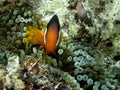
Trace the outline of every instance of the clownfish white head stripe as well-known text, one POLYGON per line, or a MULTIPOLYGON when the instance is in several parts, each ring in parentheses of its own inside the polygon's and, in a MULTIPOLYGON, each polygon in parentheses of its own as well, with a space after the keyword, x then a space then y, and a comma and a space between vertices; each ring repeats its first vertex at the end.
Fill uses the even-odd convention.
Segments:
POLYGON ((56 46, 58 46, 61 38, 61 34, 59 30, 59 32, 58 39, 56 43, 56 46))
POLYGON ((47 30, 46 28, 44 35, 44 44, 46 44, 46 36, 47 30))

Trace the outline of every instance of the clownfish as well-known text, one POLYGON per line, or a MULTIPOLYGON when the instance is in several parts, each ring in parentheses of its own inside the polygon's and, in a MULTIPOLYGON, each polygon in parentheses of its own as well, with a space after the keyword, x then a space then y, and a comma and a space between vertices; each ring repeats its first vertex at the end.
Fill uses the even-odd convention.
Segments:
POLYGON ((60 42, 61 36, 60 29, 60 25, 59 20, 57 16, 58 15, 54 15, 51 19, 47 25, 47 29, 45 30, 44 37, 44 44, 46 52, 47 53, 54 53, 56 50, 60 42))
POLYGON ((47 25, 47 27, 44 33, 43 31, 38 29, 35 27, 29 26, 25 28, 26 34, 26 35, 23 39, 23 43, 29 43, 34 44, 32 45, 38 44, 44 47, 46 51, 47 54, 52 53, 54 53, 56 50, 60 42, 61 38, 60 25, 59 20, 57 16, 58 15, 54 15, 51 19, 47 25))

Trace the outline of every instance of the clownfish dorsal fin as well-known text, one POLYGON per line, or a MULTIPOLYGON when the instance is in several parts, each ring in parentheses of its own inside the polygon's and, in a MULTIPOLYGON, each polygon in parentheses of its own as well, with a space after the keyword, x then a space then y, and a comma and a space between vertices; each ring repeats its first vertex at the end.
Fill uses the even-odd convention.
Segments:
POLYGON ((59 33, 57 43, 56 41, 56 46, 58 46, 60 39, 60 25, 58 17, 56 14, 54 14, 51 19, 47 25, 47 27, 44 34, 44 44, 46 44, 46 36, 47 32, 51 26, 53 26, 57 27, 58 33, 59 33))

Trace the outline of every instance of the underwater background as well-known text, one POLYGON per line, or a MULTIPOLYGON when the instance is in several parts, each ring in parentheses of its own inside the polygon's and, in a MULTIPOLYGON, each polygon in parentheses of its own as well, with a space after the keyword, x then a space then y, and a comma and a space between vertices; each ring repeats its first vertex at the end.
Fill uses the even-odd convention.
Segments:
POLYGON ((120 90, 120 0, 0 0, 0 90, 120 90), (61 37, 55 39, 60 42, 52 46, 52 45, 45 46, 45 39, 47 43, 48 42, 45 38, 44 32, 48 33, 49 30, 45 31, 53 15, 57 15, 60 25, 60 32, 56 33, 52 35, 52 40, 49 36, 49 43, 53 43, 54 36, 61 34, 61 37), (54 51, 47 53, 47 48, 53 48, 56 47, 54 51))

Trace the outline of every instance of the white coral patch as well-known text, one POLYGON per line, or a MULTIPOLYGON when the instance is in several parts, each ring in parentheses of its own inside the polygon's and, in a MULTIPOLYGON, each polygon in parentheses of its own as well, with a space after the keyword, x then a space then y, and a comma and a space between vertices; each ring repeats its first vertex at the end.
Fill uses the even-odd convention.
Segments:
POLYGON ((19 57, 17 56, 13 56, 8 58, 7 70, 9 75, 11 75, 18 70, 19 66, 20 68, 19 61, 19 57))

